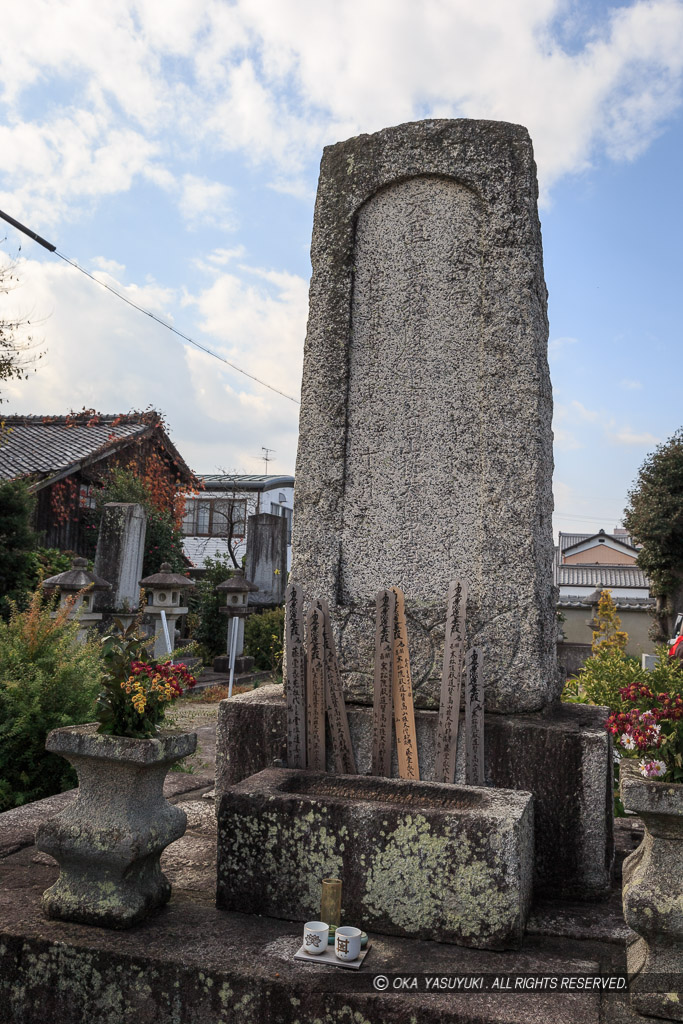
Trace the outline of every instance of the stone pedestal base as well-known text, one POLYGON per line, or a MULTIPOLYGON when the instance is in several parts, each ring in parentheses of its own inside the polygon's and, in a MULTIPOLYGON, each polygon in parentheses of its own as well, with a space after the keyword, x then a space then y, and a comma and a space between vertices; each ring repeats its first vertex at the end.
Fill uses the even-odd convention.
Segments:
MULTIPOLYGON (((236 658, 235 663, 235 675, 245 674, 252 671, 255 661, 252 656, 241 655, 236 658)), ((215 658, 213 662, 213 671, 219 673, 229 673, 230 669, 230 659, 228 655, 222 655, 215 658)))
POLYGON ((47 750, 63 755, 77 770, 79 781, 78 797, 60 814, 41 825, 36 836, 36 846, 56 859, 62 869, 58 880, 43 894, 42 907, 48 917, 103 927, 126 928, 143 919, 150 910, 167 902, 172 888, 160 868, 159 857, 167 846, 186 832, 186 812, 168 803, 163 796, 164 779, 171 765, 196 749, 196 733, 165 734, 153 739, 136 739, 96 734, 96 724, 57 729, 48 735, 47 750))
POLYGON ((640 815, 646 828, 642 843, 623 863, 623 905, 625 921, 641 938, 628 949, 628 965, 631 982, 631 1004, 640 1014, 683 1022, 683 785, 649 780, 640 775, 635 761, 622 759, 620 773, 621 793, 624 807, 640 815))
MULTIPOLYGON (((487 715, 485 722, 485 779, 487 785, 533 793, 535 826, 535 894, 551 898, 592 899, 603 897, 609 890, 614 856, 612 820, 612 747, 604 725, 605 711, 591 707, 559 704, 535 714, 510 716, 487 715)), ((286 711, 281 686, 266 686, 221 703, 217 737, 217 794, 219 798, 230 786, 278 761, 286 765, 286 711)), ((347 704, 351 738, 359 774, 369 774, 372 742, 372 708, 347 704)), ((417 710, 415 714, 421 778, 430 782, 433 778, 437 713, 417 710)), ((455 782, 464 782, 464 766, 459 762, 455 782)), ((398 776, 395 759, 391 774, 398 776)), ((331 756, 327 770, 333 772, 331 756)))

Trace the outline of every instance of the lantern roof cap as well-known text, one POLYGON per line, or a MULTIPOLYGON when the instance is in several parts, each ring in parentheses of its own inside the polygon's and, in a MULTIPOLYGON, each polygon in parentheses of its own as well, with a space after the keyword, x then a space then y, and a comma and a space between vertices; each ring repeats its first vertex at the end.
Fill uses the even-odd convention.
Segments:
POLYGON ((153 589, 194 587, 195 583, 182 574, 173 572, 170 564, 166 562, 161 565, 159 572, 151 575, 139 581, 140 585, 146 587, 153 589))
POLYGON ((216 586, 216 590, 220 592, 246 593, 251 592, 258 592, 259 587, 252 582, 245 578, 242 572, 238 570, 233 576, 216 586))
POLYGON ((111 589, 111 584, 103 578, 87 570, 87 559, 80 557, 74 557, 71 569, 46 579, 42 583, 42 589, 47 590, 57 589, 76 592, 85 588, 97 591, 103 591, 111 589))

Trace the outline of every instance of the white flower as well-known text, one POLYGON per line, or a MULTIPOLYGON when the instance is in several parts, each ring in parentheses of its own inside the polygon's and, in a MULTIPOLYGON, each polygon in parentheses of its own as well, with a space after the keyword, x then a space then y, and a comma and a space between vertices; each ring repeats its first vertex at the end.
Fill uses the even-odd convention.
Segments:
POLYGON ((667 772, 666 764, 660 760, 655 760, 649 761, 641 760, 639 763, 639 770, 641 774, 647 778, 658 778, 663 776, 667 772))
POLYGON ((620 737, 620 742, 622 746, 628 750, 632 750, 635 749, 636 745, 635 739, 630 735, 624 732, 620 737))

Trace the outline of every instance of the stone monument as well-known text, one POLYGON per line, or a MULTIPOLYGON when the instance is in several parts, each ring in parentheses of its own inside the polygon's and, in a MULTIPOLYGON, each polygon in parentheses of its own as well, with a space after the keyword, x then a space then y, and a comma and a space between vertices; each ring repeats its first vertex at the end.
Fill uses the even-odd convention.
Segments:
POLYGON ((258 607, 278 607, 284 603, 287 578, 287 521, 282 517, 268 513, 259 513, 249 516, 247 527, 246 577, 258 586, 258 591, 249 595, 249 604, 258 607))
POLYGON ((530 712, 544 708, 557 694, 555 603, 552 579, 552 401, 547 359, 547 319, 535 167, 529 133, 519 125, 474 120, 431 120, 390 128, 324 149, 313 228, 310 308, 305 350, 294 515, 292 580, 329 601, 348 698, 365 703, 372 701, 375 593, 394 584, 405 591, 416 705, 438 707, 448 582, 459 577, 468 587, 468 646, 484 646, 486 705, 490 712, 530 712))
MULTIPOLYGON (((460 644, 482 652, 486 739, 476 761, 476 784, 531 793, 534 799, 534 892, 549 898, 595 899, 609 892, 614 858, 612 752, 601 709, 559 703, 554 592, 552 581, 551 394, 547 360, 547 321, 535 168, 529 135, 522 126, 484 121, 429 120, 352 139, 324 150, 313 230, 309 323, 305 350, 290 581, 304 594, 306 607, 327 605, 346 698, 351 744, 359 775, 375 770, 373 715, 376 595, 395 586, 404 594, 421 781, 442 782, 448 752, 448 776, 456 785, 475 782, 461 743, 456 762, 437 725, 449 584, 459 580, 467 597, 460 644)), ((217 734, 218 900, 228 899, 228 851, 236 783, 276 762, 303 767, 287 761, 287 715, 280 687, 269 687, 221 704, 217 734)), ((330 757, 317 770, 339 771, 330 757)), ((393 756, 385 770, 401 773, 393 756)), ((453 736, 456 710, 448 714, 453 736)))
POLYGON ((142 575, 147 518, 146 510, 140 504, 111 502, 104 506, 99 532, 94 566, 96 572, 112 583, 111 592, 97 596, 97 608, 111 616, 115 616, 128 626, 139 610, 140 598, 140 588, 139 581, 142 575))

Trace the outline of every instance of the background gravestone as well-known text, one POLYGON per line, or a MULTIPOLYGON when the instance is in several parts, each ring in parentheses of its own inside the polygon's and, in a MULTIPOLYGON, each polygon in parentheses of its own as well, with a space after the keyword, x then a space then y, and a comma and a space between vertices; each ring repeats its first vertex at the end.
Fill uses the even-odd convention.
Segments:
POLYGON ((282 517, 268 513, 259 513, 248 517, 246 561, 246 578, 258 586, 258 592, 250 593, 249 604, 259 607, 278 606, 284 603, 287 580, 287 521, 282 517))
POLYGON ((139 608, 140 594, 140 581, 142 574, 147 517, 146 511, 141 505, 133 503, 108 503, 104 505, 100 525, 95 560, 95 572, 112 584, 112 590, 97 596, 97 609, 109 612, 130 621, 139 608))
POLYGON ((468 584, 467 644, 484 647, 486 709, 503 712, 539 710, 557 695, 555 604, 552 580, 552 399, 547 360, 547 319, 535 167, 529 134, 522 126, 496 122, 438 120, 402 125, 324 149, 313 231, 309 320, 305 348, 294 517, 292 578, 311 596, 327 598, 338 642, 347 696, 362 702, 372 701, 375 594, 395 584, 405 592, 416 704, 438 706, 448 583, 456 577, 468 584))

